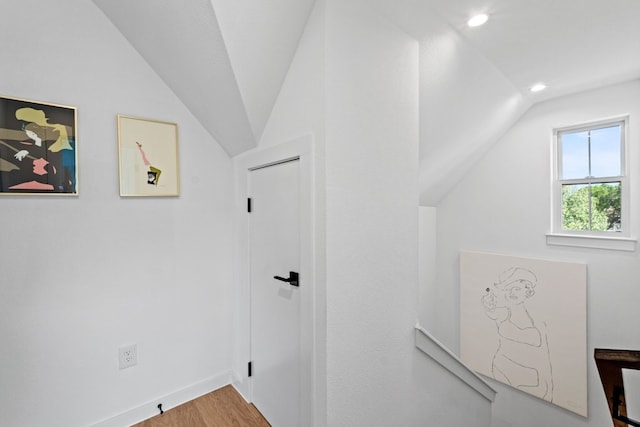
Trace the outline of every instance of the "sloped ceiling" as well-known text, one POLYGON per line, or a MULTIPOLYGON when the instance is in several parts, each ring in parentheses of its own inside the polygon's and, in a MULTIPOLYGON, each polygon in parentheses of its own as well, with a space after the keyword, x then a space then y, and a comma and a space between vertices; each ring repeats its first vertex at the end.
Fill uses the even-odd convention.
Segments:
POLYGON ((444 195, 461 179, 468 170, 533 104, 564 95, 607 85, 640 78, 640 2, 636 0, 490 0, 371 0, 383 13, 421 43, 420 121, 420 204, 435 207, 444 195), (486 13, 491 17, 485 26, 470 29, 466 24, 467 20, 476 13, 486 13), (539 81, 547 84, 546 91, 533 94, 528 89, 539 81))
MULTIPOLYGON (((369 5, 420 42, 420 200, 422 205, 434 206, 488 148, 533 104, 563 95, 601 86, 640 78, 640 0, 370 0, 369 5), (485 26, 471 29, 466 26, 468 17, 481 12, 488 13, 491 19, 485 26), (532 95, 528 88, 540 80, 549 85, 546 91, 532 95)), ((231 156, 255 147, 265 127, 297 47, 315 0, 92 0, 98 6, 231 156)))
POLYGON ((134 0, 94 0, 95 3, 229 154, 233 156, 255 147, 263 131, 289 67, 313 4, 313 0, 271 0, 267 2, 255 0, 203 0, 134 0))
POLYGON ((257 141, 261 137, 294 56, 315 0, 212 0, 232 67, 235 73, 241 97, 245 106, 254 137, 257 141))
POLYGON ((427 0, 431 7, 499 69, 518 91, 529 97, 528 89, 536 82, 544 81, 549 88, 534 97, 535 102, 640 77, 640 2, 636 0, 494 0, 490 1, 466 0, 427 0), (490 20, 487 25, 477 28, 468 28, 465 24, 471 14, 480 12, 489 14, 490 20))

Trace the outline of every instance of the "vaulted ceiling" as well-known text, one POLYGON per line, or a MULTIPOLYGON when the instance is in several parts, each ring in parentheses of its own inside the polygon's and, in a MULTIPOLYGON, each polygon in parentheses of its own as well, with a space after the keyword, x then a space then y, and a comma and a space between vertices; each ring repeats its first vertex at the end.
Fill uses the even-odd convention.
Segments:
MULTIPOLYGON (((435 205, 447 189, 445 182, 453 182, 533 104, 563 95, 606 85, 640 78, 640 0, 371 0, 367 4, 421 42, 421 103, 421 202, 435 205), (489 13, 489 23, 479 28, 468 28, 465 23, 472 14, 489 13), (549 88, 533 95, 528 88, 542 80, 549 88)), ((93 0, 96 4, 231 156, 255 147, 263 132, 316 0, 93 0)))
POLYGON ((428 0, 429 5, 448 23, 462 34, 465 39, 498 68, 516 89, 527 95, 530 87, 538 81, 544 81, 549 88, 535 97, 535 102, 571 93, 640 77, 640 3, 636 0, 493 0, 489 1, 467 0, 428 0), (485 26, 478 28, 468 28, 465 23, 471 14, 480 12, 488 13, 491 19, 485 26))
POLYGON ((165 0, 94 0, 95 4, 100 8, 124 36, 231 156, 255 147, 263 131, 289 67, 313 5, 313 0, 165 0))
POLYGON ((568 94, 640 78, 640 2, 635 0, 410 0, 370 0, 389 18, 421 43, 420 106, 420 205, 435 206, 469 169, 529 108, 537 103, 568 94), (465 22, 476 13, 487 13, 490 19, 483 27, 469 28, 465 22), (537 93, 530 92, 530 86, 543 81, 548 89, 537 93))

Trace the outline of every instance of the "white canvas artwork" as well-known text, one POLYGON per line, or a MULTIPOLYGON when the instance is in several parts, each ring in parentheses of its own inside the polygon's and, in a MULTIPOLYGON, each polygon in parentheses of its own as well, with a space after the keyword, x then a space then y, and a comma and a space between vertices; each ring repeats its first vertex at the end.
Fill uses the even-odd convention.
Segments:
POLYGON ((586 417, 588 413, 587 399, 586 286, 586 264, 550 261, 476 252, 462 251, 460 255, 460 317, 461 359, 477 372, 524 392, 586 417))

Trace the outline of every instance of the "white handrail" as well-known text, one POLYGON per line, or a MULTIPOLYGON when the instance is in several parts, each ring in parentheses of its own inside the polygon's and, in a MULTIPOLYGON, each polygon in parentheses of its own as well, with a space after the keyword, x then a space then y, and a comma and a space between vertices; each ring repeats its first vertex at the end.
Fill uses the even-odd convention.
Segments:
POLYGON ((415 339, 416 343, 416 347, 468 385, 488 400, 494 403, 497 391, 488 383, 474 371, 465 364, 452 352, 448 349, 428 332, 418 323, 415 326, 416 332, 415 339))

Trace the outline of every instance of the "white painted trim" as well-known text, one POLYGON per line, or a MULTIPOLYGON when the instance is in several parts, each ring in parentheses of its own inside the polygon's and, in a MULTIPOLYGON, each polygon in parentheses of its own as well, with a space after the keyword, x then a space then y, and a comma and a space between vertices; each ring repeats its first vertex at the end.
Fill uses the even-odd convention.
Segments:
POLYGON ((626 251, 632 252, 636 250, 636 239, 631 238, 599 236, 579 235, 566 234, 548 233, 546 237, 548 245, 554 245, 596 249, 600 249, 626 251))
POLYGON ((237 319, 236 337, 239 341, 236 348, 234 376, 234 385, 247 401, 252 402, 251 380, 248 376, 245 367, 251 357, 250 344, 250 306, 249 249, 249 219, 246 211, 248 192, 248 175, 251 170, 289 160, 299 159, 301 197, 300 201, 302 213, 300 220, 300 276, 310 291, 301 295, 302 314, 301 319, 302 330, 311 332, 301 337, 302 369, 302 386, 310 391, 309 401, 303 401, 301 409, 303 425, 312 426, 316 425, 317 413, 320 409, 316 403, 320 398, 317 392, 319 378, 317 373, 322 370, 318 365, 321 355, 316 328, 318 318, 322 315, 317 308, 319 302, 316 296, 315 255, 314 251, 315 243, 315 208, 314 203, 315 197, 313 137, 309 134, 293 140, 265 148, 260 148, 242 154, 234 158, 236 186, 236 253, 237 319))
POLYGON ((459 359, 459 358, 436 339, 418 324, 415 327, 415 337, 416 347, 469 386, 489 401, 494 403, 497 391, 487 382, 459 359))
POLYGON ((614 239, 622 242, 626 239, 630 241, 633 234, 630 208, 631 200, 632 173, 629 158, 629 127, 630 113, 592 121, 575 125, 554 128, 552 132, 551 165, 551 231, 547 236, 547 244, 578 247, 635 251, 635 241, 632 249, 628 249, 629 245, 624 243, 613 243, 614 239), (618 237, 611 237, 606 234, 609 232, 591 232, 587 231, 574 233, 568 230, 564 230, 562 226, 562 184, 580 183, 587 182, 587 179, 570 179, 561 180, 559 174, 561 167, 562 154, 558 134, 565 132, 593 128, 616 123, 622 123, 623 130, 622 134, 621 159, 621 169, 620 176, 592 180, 599 182, 621 182, 621 218, 622 230, 616 233, 618 237), (599 239, 609 240, 612 244, 606 243, 598 244, 599 239))
POLYGON ((248 383, 248 379, 246 376, 244 377, 234 370, 232 373, 232 384, 234 387, 243 398, 246 401, 250 403, 250 397, 248 393, 249 389, 248 383))
POLYGON ((197 398, 218 389, 231 383, 232 375, 230 371, 222 374, 214 376, 164 396, 159 397, 139 406, 91 425, 94 427, 116 427, 129 426, 140 422, 159 414, 158 405, 160 402, 165 411, 197 398))

